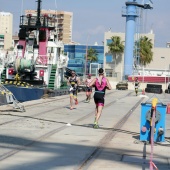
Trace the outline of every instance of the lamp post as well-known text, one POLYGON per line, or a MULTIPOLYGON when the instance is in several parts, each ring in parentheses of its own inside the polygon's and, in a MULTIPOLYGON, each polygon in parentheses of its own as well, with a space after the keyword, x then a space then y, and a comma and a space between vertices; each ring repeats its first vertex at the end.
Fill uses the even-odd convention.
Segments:
MULTIPOLYGON (((81 66, 82 67, 84 67, 84 59, 80 58, 76 58, 78 59, 75 59, 76 64, 80 64, 81 66)), ((82 68, 82 77, 84 73, 84 69, 82 68)))
POLYGON ((88 50, 88 46, 89 34, 87 37, 86 48, 85 61, 85 76, 86 78, 87 70, 87 62, 88 50))
POLYGON ((84 73, 86 77, 87 71, 87 61, 88 49, 88 45, 86 45, 86 49, 85 60, 85 73, 84 73))
POLYGON ((164 62, 164 67, 165 71, 164 69, 165 73, 165 88, 166 86, 166 62, 165 57, 162 56, 161 59, 164 59, 165 63, 164 62))
POLYGON ((25 0, 22 0, 21 5, 21 17, 23 14, 23 6, 24 2, 23 1, 25 0))

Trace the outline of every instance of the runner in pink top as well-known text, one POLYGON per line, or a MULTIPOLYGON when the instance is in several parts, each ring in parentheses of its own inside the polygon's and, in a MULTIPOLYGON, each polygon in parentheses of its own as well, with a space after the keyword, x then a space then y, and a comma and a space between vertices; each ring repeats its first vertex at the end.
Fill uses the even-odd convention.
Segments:
POLYGON ((90 102, 92 90, 92 87, 88 87, 88 83, 89 85, 92 80, 91 75, 92 74, 89 74, 85 82, 86 86, 87 86, 86 89, 86 101, 84 102, 90 102))
POLYGON ((105 94, 106 89, 110 90, 112 89, 110 84, 107 78, 105 77, 104 76, 104 72, 102 68, 100 68, 98 72, 99 76, 98 78, 94 78, 90 84, 89 85, 90 87, 94 86, 95 88, 94 101, 96 105, 96 111, 94 124, 94 128, 98 128, 99 126, 98 127, 98 122, 102 112, 103 106, 104 108, 104 104, 105 98, 104 100, 105 94))

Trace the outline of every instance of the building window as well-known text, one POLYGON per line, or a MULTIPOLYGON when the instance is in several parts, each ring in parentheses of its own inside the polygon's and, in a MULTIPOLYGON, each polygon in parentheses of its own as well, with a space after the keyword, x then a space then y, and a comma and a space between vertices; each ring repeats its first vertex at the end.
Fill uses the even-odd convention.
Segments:
POLYGON ((4 35, 0 35, 0 39, 4 39, 4 35))
POLYGON ((107 47, 111 42, 112 44, 112 40, 111 39, 107 39, 106 41, 107 47))
POLYGON ((106 55, 106 63, 109 63, 113 62, 113 58, 112 55, 106 55))
POLYGON ((111 69, 106 69, 105 71, 106 77, 113 77, 113 70, 111 69))
POLYGON ((69 59, 75 59, 75 53, 69 53, 69 59))
POLYGON ((117 77, 117 73, 115 71, 113 74, 113 77, 117 77))

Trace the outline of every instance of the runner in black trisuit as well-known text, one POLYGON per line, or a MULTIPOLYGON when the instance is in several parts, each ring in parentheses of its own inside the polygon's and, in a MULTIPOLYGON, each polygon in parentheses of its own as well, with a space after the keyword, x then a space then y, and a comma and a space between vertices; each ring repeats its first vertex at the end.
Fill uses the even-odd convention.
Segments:
POLYGON ((134 83, 136 96, 138 95, 138 91, 139 85, 138 76, 137 78, 136 76, 135 81, 134 83))
POLYGON ((88 102, 89 103, 91 98, 92 88, 93 87, 88 87, 88 84, 92 81, 91 74, 88 74, 88 76, 86 80, 85 79, 86 89, 86 98, 85 102, 88 102))
POLYGON ((78 87, 79 83, 80 85, 80 80, 76 75, 74 71, 71 72, 72 76, 70 78, 69 76, 68 83, 66 84, 71 85, 70 90, 69 88, 70 98, 70 110, 74 109, 73 108, 73 102, 75 99, 75 105, 79 104, 78 103, 77 95, 78 87))

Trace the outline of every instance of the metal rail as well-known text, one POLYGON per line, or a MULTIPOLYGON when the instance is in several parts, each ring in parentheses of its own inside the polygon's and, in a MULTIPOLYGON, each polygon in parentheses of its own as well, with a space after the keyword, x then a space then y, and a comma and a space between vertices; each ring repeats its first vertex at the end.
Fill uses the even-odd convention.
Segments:
MULTIPOLYGON (((44 112, 37 113, 29 116, 23 115, 18 115, 8 114, 10 113, 6 114, 2 114, 4 113, 0 114, 1 115, 6 115, 15 116, 19 117, 19 118, 12 120, 1 123, 0 122, 0 126, 5 125, 16 122, 20 120, 31 118, 29 119, 37 119, 41 120, 40 118, 36 118, 37 116, 41 116, 48 113, 56 110, 56 106, 55 108, 43 111, 44 112)), ((41 103, 28 105, 27 107, 26 105, 26 109, 29 105, 30 108, 33 106, 38 106, 43 104, 44 105, 46 103, 50 103, 56 101, 58 101, 59 99, 54 99, 54 100, 41 103)), ((69 107, 69 104, 63 106, 57 107, 57 111, 58 110, 68 107, 69 107)), ((115 93, 115 91, 108 93, 106 94, 109 95, 115 93)), ((79 100, 79 103, 83 103, 84 101, 85 100, 81 100, 80 102, 79 100)), ((65 99, 69 98, 68 97, 67 95, 67 97, 60 99, 60 100, 65 99)))

